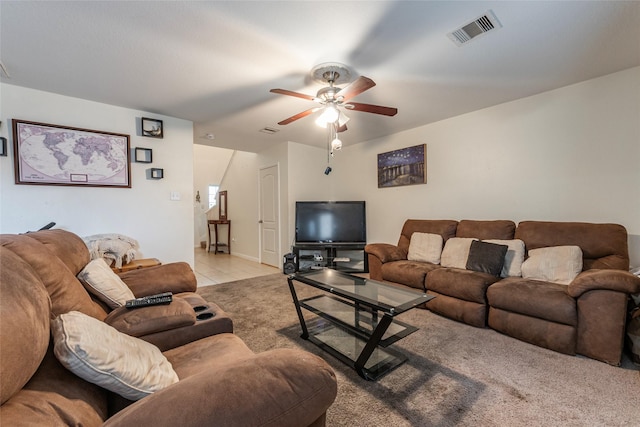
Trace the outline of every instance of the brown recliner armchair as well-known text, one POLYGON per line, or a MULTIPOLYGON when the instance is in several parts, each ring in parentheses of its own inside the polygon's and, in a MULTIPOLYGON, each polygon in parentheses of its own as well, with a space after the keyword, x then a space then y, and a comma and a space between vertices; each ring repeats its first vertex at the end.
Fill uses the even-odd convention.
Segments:
MULTIPOLYGON (((228 332, 215 333, 216 327, 182 330, 186 337, 174 336, 171 329, 157 332, 165 346, 172 347, 162 353, 177 375, 176 382, 134 402, 79 377, 63 366, 54 354, 51 324, 56 316, 72 311, 78 311, 99 320, 107 319, 107 311, 76 286, 75 276, 88 259, 83 248, 74 242, 77 237, 60 229, 23 235, 0 235, 0 404, 0 419, 3 425, 21 426, 44 425, 122 426, 161 425, 199 426, 206 425, 235 426, 321 426, 325 424, 326 411, 336 397, 337 387, 334 373, 322 359, 301 350, 281 349, 255 354, 236 336, 228 332)), ((185 265, 167 265, 130 274, 141 290, 158 280, 166 286, 153 291, 171 290, 176 292, 190 290, 191 279, 182 277, 178 271, 185 269, 185 265), (160 277, 176 279, 162 281, 160 277), (169 289, 171 280, 176 287, 169 289)), ((200 299, 196 304, 206 303, 217 312, 213 319, 229 319, 219 307, 200 299)), ((200 297, 188 291, 185 298, 196 298, 200 297)))

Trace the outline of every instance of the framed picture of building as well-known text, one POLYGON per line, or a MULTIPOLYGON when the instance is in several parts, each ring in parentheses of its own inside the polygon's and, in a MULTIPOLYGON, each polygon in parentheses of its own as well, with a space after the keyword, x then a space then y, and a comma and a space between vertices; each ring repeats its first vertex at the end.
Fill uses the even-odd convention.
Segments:
POLYGON ((378 162, 378 188, 410 185, 419 184, 425 184, 427 181, 426 143, 401 149, 378 154, 377 160, 378 162))

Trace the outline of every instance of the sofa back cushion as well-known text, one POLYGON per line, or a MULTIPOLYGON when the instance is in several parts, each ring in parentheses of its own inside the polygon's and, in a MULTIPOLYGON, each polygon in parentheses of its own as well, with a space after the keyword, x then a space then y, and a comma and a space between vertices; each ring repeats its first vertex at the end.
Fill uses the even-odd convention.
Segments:
POLYGON ((510 220, 461 220, 458 225, 456 232, 456 237, 467 238, 475 238, 480 240, 497 239, 509 240, 514 238, 516 228, 516 224, 510 220))
POLYGON ((583 261, 581 249, 577 246, 556 246, 529 250, 529 257, 522 265, 522 277, 525 279, 530 279, 543 281, 567 285, 572 282, 575 278, 582 270, 582 265, 583 261))
POLYGON ((88 263, 88 250, 79 237, 63 230, 47 230, 48 234, 43 231, 19 235, 4 234, 0 236, 0 245, 6 247, 28 263, 45 286, 51 300, 52 307, 51 311, 55 316, 75 310, 77 310, 103 321, 107 314, 102 307, 92 300, 89 294, 76 276, 79 271, 88 263), (46 242, 42 242, 38 239, 43 239, 44 234, 46 242), (83 252, 80 245, 84 246, 83 252))
POLYGON ((20 391, 0 407, 0 419, 3 426, 101 426, 109 415, 108 394, 106 390, 88 382, 75 375, 61 365, 53 353, 53 348, 51 344, 40 366, 35 374, 20 391))
POLYGON ((467 262, 472 242, 478 240, 473 238, 465 238, 453 237, 446 242, 441 255, 441 265, 442 267, 466 269, 467 262))
POLYGON ((622 225, 614 224, 599 224, 593 223, 571 222, 524 221, 519 223, 515 233, 515 237, 524 241, 528 251, 536 248, 573 245, 581 247, 583 257, 583 270, 596 269, 620 269, 625 271, 629 269, 629 261, 627 237, 627 231, 622 225))
POLYGON ((440 260, 443 247, 443 237, 438 234, 414 232, 411 238, 407 256, 407 259, 411 261, 418 261, 427 262, 435 264, 440 264, 440 260))
POLYGON ((0 247, 0 403, 4 403, 24 386, 34 374, 44 357, 49 343, 50 311, 50 301, 45 288, 31 267, 19 257, 7 248, 0 247))
POLYGON ((408 252, 412 234, 415 232, 437 234, 441 235, 445 243, 447 239, 456 236, 457 221, 453 220, 424 220, 408 219, 404 223, 398 243, 398 247, 408 252))
POLYGON ((29 237, 40 242, 60 259, 75 276, 90 262, 90 253, 84 241, 77 235, 68 231, 60 229, 55 229, 51 230, 44 230, 28 234, 29 237))

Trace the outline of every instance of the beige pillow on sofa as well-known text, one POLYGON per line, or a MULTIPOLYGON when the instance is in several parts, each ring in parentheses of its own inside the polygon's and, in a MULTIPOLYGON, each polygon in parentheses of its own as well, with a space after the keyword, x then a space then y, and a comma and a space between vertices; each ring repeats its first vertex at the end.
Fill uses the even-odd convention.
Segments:
POLYGON ((583 263, 581 248, 577 246, 558 246, 554 247, 549 247, 533 249, 528 252, 529 257, 522 265, 522 277, 524 278, 544 281, 567 285, 582 271, 583 263))
POLYGON ((103 258, 91 260, 78 275, 78 277, 88 291, 94 295, 113 309, 124 306, 127 300, 134 299, 135 296, 129 288, 111 268, 107 264, 103 258))
POLYGON ((411 236, 407 259, 414 261, 421 261, 436 264, 440 264, 441 255, 443 246, 443 240, 442 236, 438 234, 414 232, 411 236))
POLYGON ((444 267, 451 267, 463 269, 466 269, 466 266, 471 244, 477 238, 464 238, 455 237, 447 239, 441 257, 441 265, 444 267))
POLYGON ((525 245, 523 241, 519 239, 508 240, 494 239, 487 240, 482 240, 485 242, 509 246, 505 258, 504 263, 500 277, 518 277, 522 276, 522 272, 521 268, 524 260, 525 250, 525 245))
POLYGON ((54 352, 61 364, 76 375, 91 383, 95 384, 131 400, 137 400, 177 382, 178 378, 170 363, 157 347, 147 342, 119 332, 114 328, 92 317, 76 311, 73 311, 59 316, 52 321, 51 326, 54 343, 54 352))

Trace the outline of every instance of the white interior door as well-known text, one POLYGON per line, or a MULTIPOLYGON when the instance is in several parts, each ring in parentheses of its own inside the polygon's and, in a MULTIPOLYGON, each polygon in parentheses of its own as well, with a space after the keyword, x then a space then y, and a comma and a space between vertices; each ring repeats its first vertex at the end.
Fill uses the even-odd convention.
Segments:
POLYGON ((278 165, 274 165, 260 170, 260 239, 260 261, 265 264, 280 267, 281 262, 280 258, 279 217, 279 175, 278 165))

